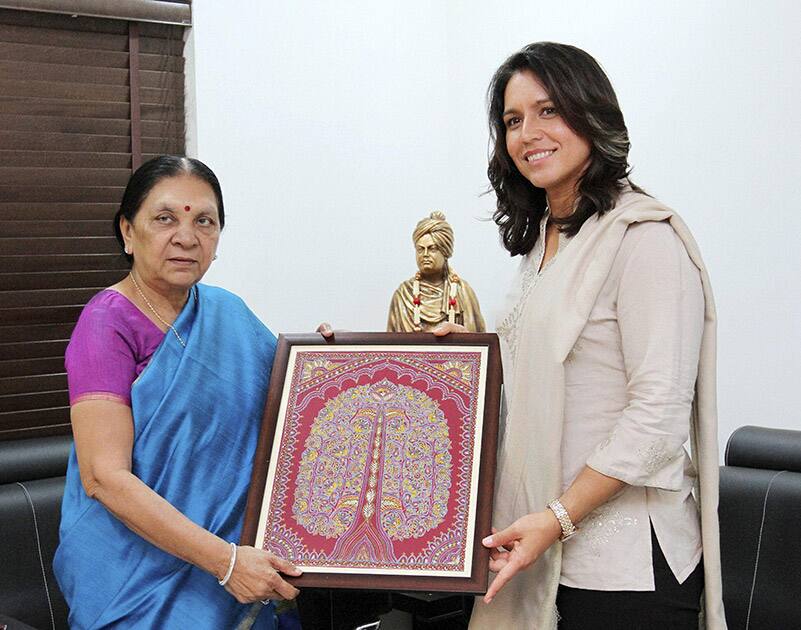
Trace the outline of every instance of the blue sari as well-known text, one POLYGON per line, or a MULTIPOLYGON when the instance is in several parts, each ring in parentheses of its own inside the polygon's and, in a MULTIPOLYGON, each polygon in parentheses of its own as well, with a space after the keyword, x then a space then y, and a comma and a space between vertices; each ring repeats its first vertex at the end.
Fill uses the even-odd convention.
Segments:
MULTIPOLYGON (((168 332, 131 390, 134 430, 131 472, 187 517, 227 541, 239 542, 254 453, 275 349, 275 338, 237 296, 218 288, 199 285, 174 324, 186 347, 168 332)), ((55 574, 70 608, 70 628, 213 629, 234 628, 252 607, 239 604, 211 575, 163 551, 141 538, 83 491, 74 448, 69 461, 60 530, 60 543, 54 559, 55 574)), ((253 628, 274 629, 274 608, 270 604, 261 611, 253 628)))

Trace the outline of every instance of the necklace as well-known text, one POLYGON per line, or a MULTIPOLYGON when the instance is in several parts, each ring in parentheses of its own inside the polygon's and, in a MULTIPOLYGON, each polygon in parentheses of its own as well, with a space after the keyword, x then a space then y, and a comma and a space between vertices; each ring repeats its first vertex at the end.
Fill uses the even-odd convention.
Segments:
MULTIPOLYGON (((457 299, 456 300, 459 284, 459 279, 456 273, 448 274, 448 285, 447 289, 448 301, 448 322, 455 323, 457 299)), ((417 272, 414 279, 412 288, 413 300, 413 318, 414 330, 419 333, 422 330, 421 319, 421 302, 420 285, 421 273, 417 272)))
POLYGON ((165 321, 144 294, 136 281, 132 271, 129 275, 138 293, 149 308, 159 321, 170 329, 173 333, 182 347, 186 347, 185 343, 173 325, 165 321))

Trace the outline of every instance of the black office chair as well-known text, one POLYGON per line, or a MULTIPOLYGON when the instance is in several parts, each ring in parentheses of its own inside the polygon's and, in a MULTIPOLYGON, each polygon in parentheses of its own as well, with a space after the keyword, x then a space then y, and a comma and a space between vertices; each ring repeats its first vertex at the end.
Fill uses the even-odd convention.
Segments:
POLYGON ((801 629, 801 431, 773 429, 753 426, 745 426, 736 430, 728 440, 724 464, 720 470, 720 499, 719 506, 723 594, 729 630, 762 630, 801 629))
POLYGON ((58 532, 67 461, 72 442, 70 436, 61 436, 0 442, 0 628, 6 624, 9 630, 26 630, 31 627, 43 630, 67 630, 67 606, 57 586, 52 568, 53 557, 58 541, 58 532))

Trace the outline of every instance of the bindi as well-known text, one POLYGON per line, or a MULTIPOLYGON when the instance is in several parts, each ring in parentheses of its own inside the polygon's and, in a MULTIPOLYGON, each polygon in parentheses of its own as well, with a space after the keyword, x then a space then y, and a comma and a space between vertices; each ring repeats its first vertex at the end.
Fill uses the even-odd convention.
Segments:
POLYGON ((188 205, 184 206, 184 212, 189 212, 191 209, 192 208, 188 205))

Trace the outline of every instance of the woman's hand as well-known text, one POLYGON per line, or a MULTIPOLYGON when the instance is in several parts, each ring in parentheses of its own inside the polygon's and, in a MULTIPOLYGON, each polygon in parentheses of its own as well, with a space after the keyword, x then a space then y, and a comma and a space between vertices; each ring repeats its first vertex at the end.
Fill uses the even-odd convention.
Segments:
POLYGON ((251 546, 238 546, 234 569, 225 589, 241 603, 247 603, 270 599, 275 600, 292 600, 298 595, 299 590, 291 585, 282 578, 279 572, 296 577, 303 573, 291 563, 269 552, 258 549, 251 546))
POLYGON ((444 336, 450 333, 469 333, 470 331, 465 327, 461 325, 445 321, 440 323, 430 331, 436 336, 444 336))
POLYGON ((497 573, 484 598, 485 603, 490 603, 495 596, 515 574, 533 564, 561 535, 561 526, 551 510, 525 515, 498 533, 493 528, 493 534, 483 539, 484 546, 491 548, 489 566, 491 571, 497 573))
MULTIPOLYGON (((130 529, 166 552, 194 565, 219 579, 227 573, 231 551, 230 544, 193 522, 131 473, 131 456, 134 431, 130 406, 117 402, 102 400, 86 400, 73 405, 71 415, 81 479, 87 494, 101 503, 130 529)), ((250 547, 239 547, 232 575, 225 587, 239 602, 252 602, 264 599, 292 599, 298 594, 298 590, 286 582, 278 572, 297 577, 301 572, 290 563, 267 552, 250 547)))

